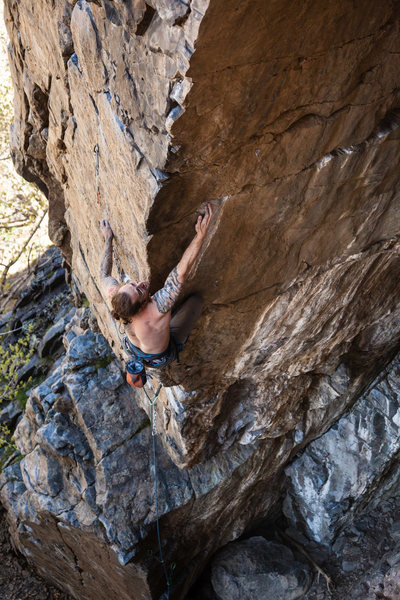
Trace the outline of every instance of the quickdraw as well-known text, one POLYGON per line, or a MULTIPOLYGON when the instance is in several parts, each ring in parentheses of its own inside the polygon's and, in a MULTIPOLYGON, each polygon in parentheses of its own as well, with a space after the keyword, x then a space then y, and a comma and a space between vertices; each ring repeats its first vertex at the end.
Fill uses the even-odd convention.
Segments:
POLYGON ((101 197, 99 181, 99 146, 97 143, 94 148, 95 160, 95 164, 96 184, 96 193, 97 203, 100 207, 101 205, 101 197))

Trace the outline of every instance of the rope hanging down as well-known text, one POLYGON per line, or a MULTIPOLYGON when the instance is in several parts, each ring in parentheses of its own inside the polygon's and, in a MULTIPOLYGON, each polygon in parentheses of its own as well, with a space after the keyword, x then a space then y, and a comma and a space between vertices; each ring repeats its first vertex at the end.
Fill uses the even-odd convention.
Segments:
MULTIPOLYGON (((153 398, 150 397, 145 388, 143 388, 150 404, 150 414, 153 454, 154 486, 154 492, 156 519, 156 525, 159 553, 159 561, 162 565, 167 585, 167 591, 166 600, 170 600, 170 592, 171 582, 166 565, 162 549, 159 521, 158 498, 158 477, 157 466, 156 443, 155 439, 156 433, 156 414, 154 408, 154 406, 158 398, 162 385, 160 384, 153 398)), ((97 143, 94 148, 95 160, 96 188, 96 197, 97 203, 101 208, 101 196, 99 180, 99 146, 97 143)), ((123 279, 124 273, 120 263, 118 254, 116 252, 114 246, 114 258, 120 278, 123 279)))
POLYGON ((162 564, 167 585, 167 593, 166 600, 169 600, 170 596, 171 579, 170 579, 164 558, 162 548, 159 524, 158 495, 158 480, 157 467, 156 444, 156 414, 154 408, 160 392, 162 384, 160 384, 152 400, 148 393, 145 386, 143 388, 150 404, 150 416, 152 440, 153 452, 154 487, 155 508, 156 516, 156 525, 159 553, 159 562, 162 564))

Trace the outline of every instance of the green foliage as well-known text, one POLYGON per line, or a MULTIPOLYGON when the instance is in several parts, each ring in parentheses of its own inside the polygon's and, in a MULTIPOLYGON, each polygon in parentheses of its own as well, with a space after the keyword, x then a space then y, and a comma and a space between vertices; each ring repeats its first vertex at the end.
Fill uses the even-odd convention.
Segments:
POLYGON ((17 449, 15 442, 8 427, 5 423, 0 422, 0 473, 8 460, 17 449))
POLYGON ((21 407, 24 407, 26 399, 26 392, 33 385, 31 376, 27 381, 18 381, 18 374, 20 369, 29 362, 35 350, 34 347, 30 347, 30 341, 34 327, 34 323, 29 323, 27 330, 24 336, 20 337, 15 344, 0 345, 0 404, 5 401, 8 402, 18 401, 21 407))
MULTIPOLYGON (((38 378, 34 379, 31 377, 24 381, 18 381, 18 374, 20 369, 29 362, 35 350, 32 344, 34 325, 31 321, 28 326, 24 334, 13 344, 4 344, 0 345, 0 403, 16 402, 24 410, 29 390, 40 382, 38 378)), ((6 423, 0 422, 0 472, 11 456, 15 453, 17 449, 10 430, 6 423)))
POLYGON ((42 374, 41 376, 33 377, 35 378, 29 377, 25 382, 21 382, 20 386, 18 389, 16 396, 16 400, 18 403, 20 408, 24 411, 30 390, 38 386, 46 379, 46 375, 42 374))
POLYGON ((96 368, 97 369, 102 368, 106 368, 112 361, 114 357, 115 356, 111 354, 107 356, 100 358, 95 361, 94 365, 96 368))

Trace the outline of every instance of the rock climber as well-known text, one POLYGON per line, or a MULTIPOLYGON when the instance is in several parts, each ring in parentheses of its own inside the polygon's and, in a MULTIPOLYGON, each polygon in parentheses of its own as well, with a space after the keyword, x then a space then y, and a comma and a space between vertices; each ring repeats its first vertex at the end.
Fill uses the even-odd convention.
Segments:
POLYGON ((172 314, 172 309, 180 294, 184 283, 202 247, 213 216, 212 206, 208 202, 204 209, 204 214, 198 217, 195 227, 196 234, 177 265, 168 276, 163 287, 152 296, 149 294, 150 282, 132 280, 121 284, 111 276, 112 266, 112 258, 113 232, 107 219, 99 222, 105 239, 105 247, 100 269, 100 275, 103 289, 111 302, 113 318, 122 321, 125 327, 124 348, 132 359, 127 366, 127 380, 132 385, 142 387, 146 381, 145 367, 163 368, 179 357, 179 353, 188 337, 203 308, 203 299, 197 295, 192 295, 172 314))

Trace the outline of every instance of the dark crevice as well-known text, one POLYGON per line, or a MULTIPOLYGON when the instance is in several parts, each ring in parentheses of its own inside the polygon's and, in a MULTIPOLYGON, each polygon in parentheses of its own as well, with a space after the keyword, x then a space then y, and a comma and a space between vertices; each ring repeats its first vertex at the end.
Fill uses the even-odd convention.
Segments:
POLYGON ((171 111, 179 106, 181 106, 176 101, 168 97, 167 102, 165 115, 169 115, 171 111))
POLYGON ((75 52, 73 48, 71 51, 65 52, 65 54, 62 54, 62 56, 65 68, 67 68, 67 64, 68 62, 75 52))
POLYGON ((117 9, 110 0, 104 0, 104 6, 107 20, 117 26, 122 26, 122 23, 120 14, 117 9))
MULTIPOLYGON (((65 153, 67 150, 67 148, 63 140, 62 139, 58 139, 56 144, 57 150, 61 153, 65 153)), ((65 173, 64 174, 65 176, 65 173)))
POLYGON ((139 168, 139 165, 144 158, 144 155, 137 144, 136 144, 134 136, 132 132, 127 125, 126 132, 126 133, 130 139, 130 142, 133 149, 138 153, 140 157, 139 162, 137 168, 139 168))
POLYGON ((89 96, 89 97, 93 105, 96 115, 99 116, 99 111, 96 103, 94 99, 90 93, 89 96))
MULTIPOLYGON (((368 138, 360 143, 347 147, 338 147, 332 150, 327 156, 337 157, 338 156, 352 154, 350 153, 362 152, 372 143, 396 130, 400 125, 400 108, 396 108, 389 110, 372 132, 368 138)), ((315 164, 314 162, 311 167, 315 164)))
POLYGON ((132 86, 133 90, 133 94, 136 101, 138 101, 138 96, 136 84, 128 68, 129 67, 125 67, 125 73, 127 78, 132 86))
POLYGON ((83 578, 84 570, 79 566, 79 560, 75 551, 71 544, 67 542, 62 533, 62 527, 65 525, 61 522, 56 523, 56 527, 62 541, 65 547, 69 549, 72 555, 72 558, 74 562, 75 571, 78 575, 79 583, 83 589, 85 586, 84 580, 83 578))
MULTIPOLYGON (((38 85, 35 85, 30 99, 30 108, 38 120, 39 119, 41 122, 41 128, 48 127, 49 123, 49 109, 48 105, 49 95, 48 93, 43 91, 38 85)), ((49 82, 49 90, 51 86, 51 76, 49 82)))
POLYGON ((379 124, 375 135, 385 135, 393 131, 400 126, 400 108, 395 108, 387 112, 385 116, 379 124))
POLYGON ((137 25, 136 34, 138 36, 143 36, 146 32, 147 31, 156 12, 155 9, 150 6, 151 5, 146 4, 146 9, 143 17, 139 24, 137 25))
POLYGON ((174 23, 174 26, 178 26, 182 27, 186 22, 191 12, 191 8, 189 7, 187 11, 184 15, 177 18, 174 23))

